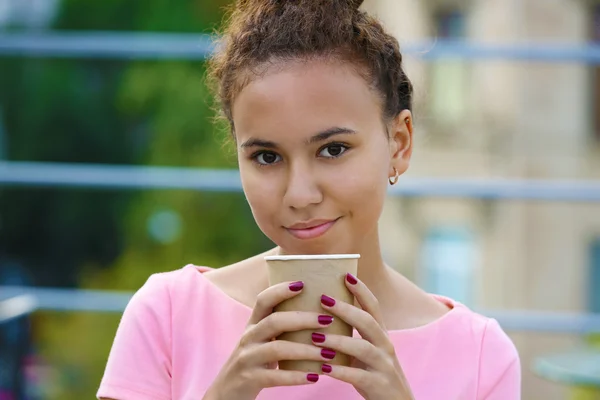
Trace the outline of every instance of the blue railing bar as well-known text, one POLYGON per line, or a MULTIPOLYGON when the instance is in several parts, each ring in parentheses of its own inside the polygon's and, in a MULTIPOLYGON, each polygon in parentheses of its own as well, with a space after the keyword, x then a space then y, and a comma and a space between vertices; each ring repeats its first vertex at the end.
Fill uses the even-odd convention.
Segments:
MULTIPOLYGON (((13 56, 71 58, 149 59, 179 59, 196 60, 206 58, 214 49, 214 37, 203 34, 139 32, 87 31, 53 31, 40 33, 0 33, 0 55, 13 56)), ((511 44, 498 44, 467 41, 426 40, 418 42, 403 43, 401 47, 405 54, 431 60, 450 58, 470 60, 500 60, 600 64, 600 46, 592 44, 542 42, 511 44)))
MULTIPOLYGON (((176 189, 225 192, 238 192, 242 190, 239 172, 233 169, 214 169, 88 164, 29 162, 0 162, 0 186, 59 187, 109 189, 176 189)), ((398 185, 390 188, 389 194, 395 196, 471 198, 509 200, 528 200, 590 202, 600 202, 600 181, 498 179, 414 178, 405 177, 401 179, 398 185)))
MULTIPOLYGON (((119 313, 123 312, 133 293, 128 292, 72 289, 39 288, 12 286, 0 286, 0 294, 10 297, 28 295, 36 299, 38 311, 84 312, 102 312, 119 313)), ((545 312, 529 310, 475 310, 484 315, 496 319, 505 330, 511 331, 585 334, 595 332, 600 332, 600 314, 569 313, 563 312, 545 312)))
POLYGON ((34 297, 37 303, 37 310, 44 311, 66 311, 107 312, 118 313, 123 312, 133 293, 127 292, 72 289, 41 288, 12 286, 0 286, 0 293, 4 296, 13 297, 23 295, 28 295, 34 297))
POLYGON ((29 314, 36 311, 38 304, 37 299, 34 295, 21 293, 8 298, 0 299, 0 324, 29 314))
POLYGON ((231 192, 241 192, 241 181, 237 170, 229 170, 190 168, 134 166, 91 164, 47 163, 25 162, 0 162, 0 185, 36 186, 49 187, 55 186, 112 189, 186 189, 208 191, 231 192))
POLYGON ((10 33, 0 34, 0 55, 35 57, 75 58, 139 59, 159 60, 164 59, 201 60, 206 58, 214 49, 214 39, 208 35, 198 34, 125 32, 61 31, 57 32, 31 33, 10 33))
POLYGON ((568 43, 533 43, 511 44, 490 44, 474 42, 456 41, 441 41, 405 46, 409 54, 421 57, 426 60, 451 59, 503 61, 507 60, 527 62, 562 63, 600 64, 600 46, 595 44, 568 43))
POLYGON ((476 310, 483 315, 496 319, 505 330, 510 331, 520 331, 546 333, 572 333, 577 334, 600 333, 600 314, 567 312, 549 312, 530 310, 476 310))
POLYGON ((389 188, 389 194, 393 196, 416 197, 472 198, 488 200, 515 200, 565 202, 600 202, 600 181, 568 180, 547 180, 487 178, 489 179, 475 178, 403 178, 396 186, 389 188))

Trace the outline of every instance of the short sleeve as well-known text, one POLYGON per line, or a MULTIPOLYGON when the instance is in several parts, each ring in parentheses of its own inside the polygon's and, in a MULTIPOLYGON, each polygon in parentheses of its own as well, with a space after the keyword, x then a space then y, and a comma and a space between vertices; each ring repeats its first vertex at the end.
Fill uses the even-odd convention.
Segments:
POLYGON ((134 294, 127 306, 120 321, 97 396, 99 398, 107 398, 119 400, 171 400, 171 305, 167 278, 167 274, 155 274, 134 294))
POLYGON ((478 391, 477 400, 520 400, 521 396, 521 367, 518 353, 513 343, 494 319, 490 319, 487 323, 483 337, 480 362, 478 391))

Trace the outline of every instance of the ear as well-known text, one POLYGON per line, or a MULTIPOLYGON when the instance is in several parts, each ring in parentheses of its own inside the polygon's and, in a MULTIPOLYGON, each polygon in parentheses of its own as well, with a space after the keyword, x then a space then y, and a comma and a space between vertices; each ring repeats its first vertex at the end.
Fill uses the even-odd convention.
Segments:
POLYGON ((395 175, 394 167, 400 175, 406 172, 409 166, 413 147, 413 124, 412 113, 408 110, 402 110, 394 119, 389 127, 390 159, 390 178, 395 175))

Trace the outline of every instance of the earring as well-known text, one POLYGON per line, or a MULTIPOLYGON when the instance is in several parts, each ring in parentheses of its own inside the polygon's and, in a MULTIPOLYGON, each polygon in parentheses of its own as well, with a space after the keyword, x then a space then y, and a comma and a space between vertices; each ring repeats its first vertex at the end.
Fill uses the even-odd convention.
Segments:
POLYGON ((410 119, 408 116, 406 119, 405 117, 405 121, 404 119, 406 125, 408 125, 410 121, 410 119))
POLYGON ((399 177, 399 173, 398 170, 394 167, 393 166, 394 174, 395 174, 393 177, 389 178, 389 181, 390 185, 395 185, 398 181, 399 177))

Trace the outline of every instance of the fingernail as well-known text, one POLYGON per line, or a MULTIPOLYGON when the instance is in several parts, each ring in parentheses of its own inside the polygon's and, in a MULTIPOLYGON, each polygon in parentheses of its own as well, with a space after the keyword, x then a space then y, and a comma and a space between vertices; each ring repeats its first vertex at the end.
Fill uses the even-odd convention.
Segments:
POLYGON ((332 323, 333 321, 333 317, 328 315, 320 315, 319 314, 318 319, 319 324, 324 325, 328 325, 332 323))
POLYGON ((332 298, 325 295, 322 295, 321 300, 322 304, 323 304, 326 306, 331 307, 335 305, 335 300, 332 298))
POLYGON ((318 374, 314 374, 310 373, 312 374, 307 374, 307 380, 311 382, 317 382, 319 380, 319 376, 318 374))
POLYGON ((348 273, 347 272, 346 279, 349 283, 353 285, 357 284, 358 281, 357 280, 352 274, 348 273))
POLYGON ((321 333, 315 332, 313 333, 312 334, 312 338, 313 342, 318 343, 323 343, 325 340, 325 335, 321 333))
POLYGON ((294 292, 297 292, 303 289, 304 285, 305 284, 301 281, 297 281, 299 282, 294 282, 289 285, 289 289, 294 292))
POLYGON ((322 364, 322 372, 327 373, 331 373, 332 369, 332 366, 327 364, 322 364))
POLYGON ((321 350, 321 354, 323 358, 329 359, 333 359, 335 357, 336 353, 334 350, 324 348, 324 349, 321 350))

